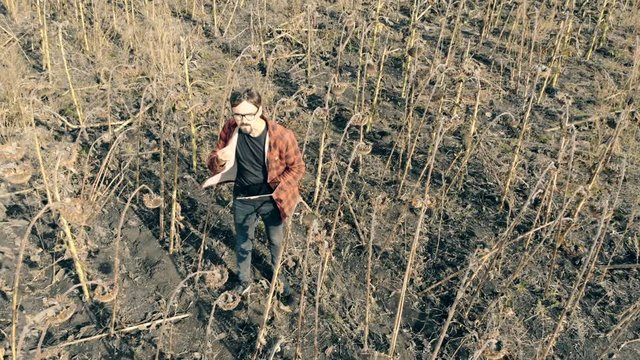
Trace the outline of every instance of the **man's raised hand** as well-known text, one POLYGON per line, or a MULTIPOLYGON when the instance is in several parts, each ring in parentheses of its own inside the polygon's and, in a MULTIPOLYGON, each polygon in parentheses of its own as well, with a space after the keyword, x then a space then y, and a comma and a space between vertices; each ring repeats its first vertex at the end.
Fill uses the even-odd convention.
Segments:
POLYGON ((227 146, 217 151, 216 153, 218 161, 219 164, 223 164, 232 159, 234 150, 230 145, 227 146))

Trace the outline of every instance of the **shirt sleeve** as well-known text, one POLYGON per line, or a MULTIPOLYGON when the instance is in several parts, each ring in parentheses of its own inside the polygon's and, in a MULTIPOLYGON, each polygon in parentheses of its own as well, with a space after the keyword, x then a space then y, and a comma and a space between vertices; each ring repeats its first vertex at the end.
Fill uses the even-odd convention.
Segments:
POLYGON ((228 120, 224 125, 221 131, 215 148, 208 157, 207 164, 208 169, 211 171, 212 175, 218 174, 223 168, 223 164, 218 163, 217 151, 227 146, 229 140, 233 132, 232 125, 232 120, 228 120))

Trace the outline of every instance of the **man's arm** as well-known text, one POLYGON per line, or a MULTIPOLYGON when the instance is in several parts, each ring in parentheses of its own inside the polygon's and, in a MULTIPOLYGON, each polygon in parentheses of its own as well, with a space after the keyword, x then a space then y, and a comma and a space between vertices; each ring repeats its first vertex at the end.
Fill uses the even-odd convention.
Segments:
POLYGON ((221 172, 224 166, 225 162, 218 160, 217 152, 227 146, 228 142, 230 138, 233 133, 231 121, 226 121, 220 133, 216 147, 210 154, 207 161, 207 166, 213 175, 221 172))
POLYGON ((305 171, 305 165, 296 139, 293 133, 291 131, 286 138, 287 144, 285 155, 285 161, 286 167, 284 172, 279 176, 278 181, 287 185, 292 185, 298 183, 304 175, 305 171))

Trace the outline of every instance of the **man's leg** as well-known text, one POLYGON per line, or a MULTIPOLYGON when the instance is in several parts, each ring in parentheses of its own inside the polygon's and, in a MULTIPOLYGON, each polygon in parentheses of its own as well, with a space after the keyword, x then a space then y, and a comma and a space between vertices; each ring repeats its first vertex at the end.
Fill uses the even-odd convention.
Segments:
MULTIPOLYGON (((260 204, 258 211, 265 225, 266 233, 270 243, 271 260, 274 271, 277 264, 278 259, 283 250, 284 238, 284 224, 277 206, 273 200, 260 204)), ((283 283, 285 295, 289 292, 289 285, 281 271, 278 279, 283 283)))
POLYGON ((248 284, 252 281, 251 270, 251 263, 253 243, 256 223, 256 214, 254 206, 250 202, 243 200, 234 200, 233 204, 234 210, 234 218, 236 234, 236 241, 235 246, 239 280, 244 285, 248 284))

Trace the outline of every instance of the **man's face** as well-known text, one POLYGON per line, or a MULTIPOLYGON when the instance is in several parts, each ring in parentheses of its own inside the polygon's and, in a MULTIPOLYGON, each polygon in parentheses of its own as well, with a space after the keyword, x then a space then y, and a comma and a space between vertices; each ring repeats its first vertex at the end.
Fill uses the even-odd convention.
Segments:
POLYGON ((262 107, 259 108, 252 104, 246 101, 244 101, 239 104, 231 109, 233 114, 234 119, 237 124, 239 129, 244 133, 251 133, 258 125, 259 119, 262 111, 262 107))

